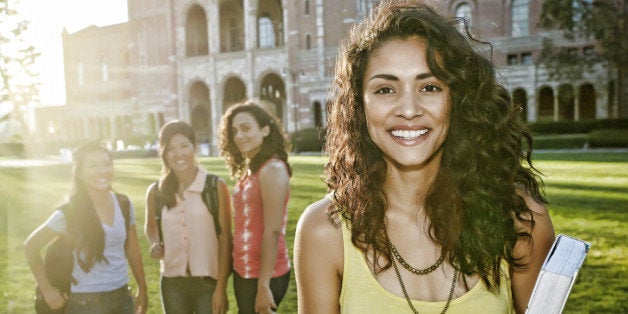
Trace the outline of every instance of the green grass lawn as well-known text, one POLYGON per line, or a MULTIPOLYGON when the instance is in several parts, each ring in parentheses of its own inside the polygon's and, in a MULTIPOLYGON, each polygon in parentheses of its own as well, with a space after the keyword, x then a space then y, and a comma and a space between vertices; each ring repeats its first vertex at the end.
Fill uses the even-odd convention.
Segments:
MULTIPOLYGON (((566 313, 627 313, 628 283, 625 278, 628 262, 628 253, 626 249, 628 230, 625 226, 628 216, 628 153, 582 153, 554 154, 544 153, 533 156, 538 168, 545 173, 545 188, 556 232, 568 234, 591 242, 592 248, 567 304, 566 313)), ((22 168, 0 168, 0 175, 0 237, 0 313, 32 313, 32 299, 35 282, 25 261, 22 244, 27 235, 47 218, 57 205, 63 201, 62 196, 70 189, 71 171, 70 165, 56 165, 22 168)), ((149 313, 160 313, 158 262, 147 257, 147 245, 142 229, 144 218, 144 196, 146 187, 159 176, 161 160, 157 158, 147 159, 125 159, 116 161, 115 189, 129 195, 135 207, 149 290, 149 313)), ((323 196, 326 189, 322 179, 324 158, 313 156, 291 156, 290 160, 294 168, 289 213, 287 239, 291 255, 296 223, 302 211, 307 205, 323 196)), ((202 166, 228 180, 229 187, 234 185, 229 178, 222 159, 215 157, 205 157, 200 159, 202 166)), ((288 292, 280 308, 280 313, 295 313, 297 308, 295 283, 293 277, 288 292)), ((231 310, 235 309, 235 301, 230 287, 231 310)))

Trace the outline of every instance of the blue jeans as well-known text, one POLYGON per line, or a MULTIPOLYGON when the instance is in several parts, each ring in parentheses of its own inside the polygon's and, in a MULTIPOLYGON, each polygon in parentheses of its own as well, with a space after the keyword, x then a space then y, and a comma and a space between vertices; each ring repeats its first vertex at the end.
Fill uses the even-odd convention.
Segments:
MULTIPOLYGON (((255 314, 255 301, 257 293, 257 288, 258 278, 253 278, 249 279, 243 278, 235 271, 233 273, 234 277, 233 278, 234 290, 238 307, 238 314, 255 314)), ((270 287, 273 297, 275 303, 278 307, 284 296, 289 285, 290 277, 290 270, 287 273, 279 277, 271 278, 270 287)))
POLYGON ((65 314, 134 314, 134 308, 133 299, 128 288, 126 285, 113 291, 94 293, 72 293, 67 303, 65 314))
POLYGON ((212 298, 216 285, 216 280, 210 277, 161 277, 161 287, 162 303, 163 309, 166 314, 189 314, 193 313, 200 314, 212 314, 212 298))

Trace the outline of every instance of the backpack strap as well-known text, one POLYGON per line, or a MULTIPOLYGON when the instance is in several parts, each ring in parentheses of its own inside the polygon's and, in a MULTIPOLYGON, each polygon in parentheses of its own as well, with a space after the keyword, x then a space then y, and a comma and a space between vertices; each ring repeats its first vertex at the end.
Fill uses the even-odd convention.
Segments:
MULTIPOLYGON (((201 193, 201 197, 213 218, 216 235, 221 234, 221 229, 219 219, 219 207, 218 190, 217 186, 218 176, 208 173, 206 178, 204 187, 201 193)), ((155 219, 157 226, 160 243, 163 244, 163 234, 161 222, 162 210, 163 205, 159 196, 158 187, 158 182, 154 182, 152 186, 154 198, 155 215, 155 219)))
MULTIPOLYGON (((118 193, 115 193, 115 195, 121 208, 122 213, 125 221, 125 234, 128 234, 128 232, 130 224, 130 201, 126 195, 118 193)), ((126 244, 126 240, 128 240, 128 236, 127 235, 125 242, 125 246, 126 244)))
POLYGON ((157 181, 152 184, 152 188, 154 204, 155 217, 155 221, 157 225, 159 239, 159 243, 163 245, 163 235, 161 223, 162 209, 163 205, 161 202, 161 197, 159 197, 158 185, 158 181, 157 181))
POLYGON ((206 178, 205 185, 202 192, 202 198, 209 211, 213 218, 214 222, 215 231, 217 236, 221 234, 221 229, 219 219, 219 206, 218 189, 217 184, 218 178, 215 174, 208 173, 206 178))
MULTIPOLYGON (((52 285, 64 292, 69 293, 71 288, 71 284, 78 284, 77 279, 72 276, 72 271, 74 263, 74 258, 75 242, 71 238, 69 229, 66 229, 66 233, 59 234, 58 237, 49 244, 46 249, 43 260, 44 268, 46 275, 52 285)), ((70 207, 70 203, 66 203, 58 208, 63 214, 67 223, 67 218, 70 207)))

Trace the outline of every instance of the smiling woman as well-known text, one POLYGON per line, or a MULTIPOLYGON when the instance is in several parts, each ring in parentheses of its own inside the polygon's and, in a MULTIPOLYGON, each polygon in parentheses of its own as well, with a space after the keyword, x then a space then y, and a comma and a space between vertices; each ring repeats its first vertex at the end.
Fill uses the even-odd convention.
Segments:
POLYGON ((135 227, 134 209, 125 195, 114 193, 111 188, 114 170, 112 156, 109 151, 97 143, 90 143, 78 148, 74 154, 74 186, 67 203, 54 212, 50 218, 29 235, 24 244, 27 260, 37 281, 39 304, 55 310, 65 307, 65 313, 86 313, 87 309, 109 313, 145 313, 147 305, 147 290, 142 259, 135 227), (66 281, 73 281, 70 287, 63 288, 52 284, 52 274, 45 271, 40 252, 49 242, 60 237, 67 238, 72 259, 66 281), (129 280, 127 262, 130 267, 138 286, 135 302, 129 294, 128 287, 129 280))
POLYGON ((445 140, 449 127, 449 88, 444 82, 434 76, 428 66, 426 55, 426 42, 423 38, 413 37, 404 40, 392 40, 373 51, 372 56, 364 74, 365 79, 363 89, 364 109, 368 124, 367 129, 371 139, 382 151, 385 157, 392 162, 402 165, 420 165, 437 153, 445 140), (420 58, 416 57, 418 50, 420 58))
POLYGON ((446 19, 419 0, 384 1, 368 16, 355 26, 339 51, 336 67, 334 93, 328 116, 326 182, 330 192, 326 197, 308 207, 300 218, 295 239, 294 259, 300 313, 443 313, 523 313, 542 263, 554 239, 554 232, 535 170, 531 166, 531 136, 519 120, 506 90, 496 81, 493 63, 473 49, 472 44, 485 44, 458 31, 458 21, 446 19), (323 246, 327 254, 319 254, 323 246))
POLYGON ((160 259, 160 281, 162 308, 165 313, 226 313, 229 307, 226 290, 231 263, 231 207, 227 187, 223 179, 217 179, 216 184, 212 187, 218 196, 218 208, 210 208, 214 203, 204 201, 204 190, 212 176, 203 168, 199 166, 196 157, 198 148, 195 132, 189 124, 175 120, 165 124, 159 132, 159 144, 162 163, 162 174, 158 182, 152 184, 147 188, 144 232, 150 245, 150 258, 160 259))

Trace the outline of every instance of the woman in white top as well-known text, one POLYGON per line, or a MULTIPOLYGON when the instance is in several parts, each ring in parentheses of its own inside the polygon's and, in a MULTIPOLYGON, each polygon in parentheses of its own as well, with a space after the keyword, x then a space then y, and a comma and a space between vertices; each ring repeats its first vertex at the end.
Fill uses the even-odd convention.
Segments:
POLYGON ((189 124, 179 121, 171 121, 161 128, 159 138, 161 155, 163 162, 162 175, 158 183, 151 185, 148 189, 146 197, 145 233, 150 245, 150 257, 161 259, 161 285, 162 305, 165 313, 226 313, 228 306, 226 287, 231 268, 231 211, 229 191, 223 179, 217 179, 219 206, 217 218, 219 228, 215 228, 214 218, 201 196, 207 175, 206 171, 198 166, 195 155, 197 151, 195 132, 189 124), (161 217, 160 222, 156 221, 157 214, 156 209, 160 211, 161 217), (164 238, 160 239, 159 228, 164 238))
POLYGON ((64 210, 56 210, 48 220, 31 233, 24 244, 27 260, 36 279, 41 294, 50 308, 57 309, 65 307, 65 313, 145 313, 147 302, 146 286, 142 260, 135 228, 134 212, 131 203, 120 204, 119 200, 127 200, 125 196, 119 197, 110 189, 114 171, 112 157, 109 151, 97 143, 89 143, 77 149, 74 155, 74 186, 64 210), (71 292, 68 296, 52 285, 45 271, 40 253, 41 249, 61 234, 66 234, 74 244, 72 277, 76 280, 71 286, 71 292), (137 283, 138 289, 134 302, 128 290, 128 275, 127 260, 137 283), (127 214, 123 213, 122 206, 126 206, 127 214))

